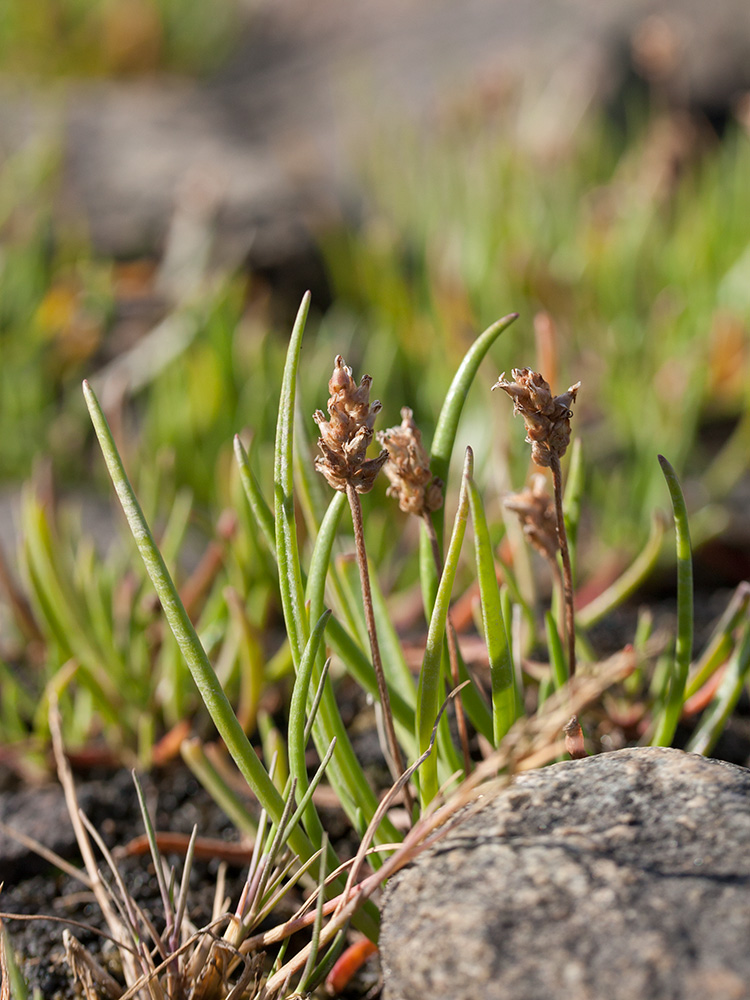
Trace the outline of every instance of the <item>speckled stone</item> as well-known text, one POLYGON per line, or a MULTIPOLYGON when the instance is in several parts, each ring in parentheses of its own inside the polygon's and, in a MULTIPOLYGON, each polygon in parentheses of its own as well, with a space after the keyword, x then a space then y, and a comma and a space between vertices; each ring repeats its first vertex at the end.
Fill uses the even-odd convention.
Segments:
POLYGON ((750 770, 671 749, 639 747, 556 765, 521 776, 513 786, 492 800, 390 882, 386 891, 380 947, 385 979, 384 1000, 714 1000, 750 999, 750 770))

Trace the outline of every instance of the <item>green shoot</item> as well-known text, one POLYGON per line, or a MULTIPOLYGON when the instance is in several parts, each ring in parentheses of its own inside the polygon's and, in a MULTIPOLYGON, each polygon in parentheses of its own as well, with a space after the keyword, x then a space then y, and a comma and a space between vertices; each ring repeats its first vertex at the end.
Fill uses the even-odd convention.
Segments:
POLYGON ((659 461, 669 489, 674 515, 677 561, 677 630, 674 657, 669 677, 669 686, 662 712, 657 720, 652 745, 657 746, 669 746, 673 740, 682 708, 692 653, 693 631, 693 605, 692 556, 687 511, 683 495, 675 471, 667 460, 660 454, 659 461))

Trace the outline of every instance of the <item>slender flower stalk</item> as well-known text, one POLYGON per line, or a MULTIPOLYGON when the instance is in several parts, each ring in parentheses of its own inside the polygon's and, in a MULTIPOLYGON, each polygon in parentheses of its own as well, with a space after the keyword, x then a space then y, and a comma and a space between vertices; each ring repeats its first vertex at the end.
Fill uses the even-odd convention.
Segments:
MULTIPOLYGON (((429 540, 438 578, 443 574, 443 558, 431 514, 443 506, 443 482, 430 471, 429 457, 422 443, 421 433, 414 420, 412 410, 405 406, 401 411, 402 423, 378 433, 377 438, 389 455, 383 469, 390 483, 386 494, 397 499, 401 510, 421 517, 429 540)), ((455 689, 460 683, 457 636, 448 611, 446 634, 452 684, 455 689)), ((455 700, 456 719, 466 775, 471 772, 468 733, 463 705, 459 695, 455 700)))
POLYGON ((562 477, 559 458, 553 455, 550 465, 552 471, 558 535, 563 571, 563 583, 565 614, 565 629, 567 637, 569 674, 573 677, 576 667, 575 627, 574 612, 574 595, 571 563, 567 535, 564 523, 562 477))
MULTIPOLYGON (((373 425, 381 406, 379 401, 369 402, 371 376, 364 375, 358 387, 352 376, 352 372, 339 354, 335 360, 333 373, 329 382, 328 419, 320 409, 313 416, 320 430, 318 446, 321 453, 315 460, 315 467, 326 479, 331 487, 346 494, 351 508, 366 624, 382 710, 387 743, 386 754, 395 781, 404 773, 403 758, 397 741, 376 629, 363 526, 362 511, 359 495, 370 491, 379 472, 389 457, 385 449, 374 459, 367 460, 366 453, 374 435, 373 425)), ((404 789, 408 809, 411 814, 411 798, 406 785, 404 789)))
MULTIPOLYGON (((574 676, 576 665, 575 630, 572 569, 563 512, 562 476, 560 462, 570 442, 570 420, 573 415, 571 408, 580 387, 580 382, 570 387, 565 394, 553 396, 549 385, 541 374, 528 368, 512 369, 512 381, 507 381, 504 372, 492 389, 501 388, 514 400, 514 412, 522 414, 527 432, 527 441, 532 445, 532 459, 538 466, 552 470, 557 536, 561 555, 569 674, 574 676)), ((565 732, 576 733, 576 738, 569 740, 571 756, 580 756, 582 744, 577 735, 580 730, 576 719, 572 719, 565 732)))
POLYGON ((503 500, 503 505, 517 514, 525 537, 530 544, 542 555, 549 565, 560 601, 556 609, 560 612, 558 620, 562 617, 564 604, 564 583, 559 561, 560 545, 557 528, 558 520, 555 499, 547 492, 545 476, 537 474, 532 477, 531 485, 518 492, 507 495, 503 500))

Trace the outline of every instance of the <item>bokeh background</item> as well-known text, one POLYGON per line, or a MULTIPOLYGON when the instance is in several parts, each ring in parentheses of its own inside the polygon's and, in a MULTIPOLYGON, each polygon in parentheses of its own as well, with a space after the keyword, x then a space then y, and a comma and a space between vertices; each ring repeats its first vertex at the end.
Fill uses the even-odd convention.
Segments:
MULTIPOLYGON (((357 374, 372 373, 387 427, 410 404, 429 444, 445 390, 468 345, 489 323, 515 310, 521 317, 495 346, 469 398, 459 437, 477 453, 477 476, 498 525, 503 491, 521 488, 529 471, 521 424, 488 389, 502 370, 538 365, 557 391, 582 380, 574 425, 583 442, 586 490, 578 572, 582 587, 610 581, 645 542, 653 510, 668 503, 655 455, 664 452, 684 479, 698 551, 698 579, 707 589, 733 585, 748 574, 748 454, 750 446, 750 17, 746 0, 621 2, 582 0, 317 2, 244 0, 7 0, 0 58, 0 533, 3 558, 3 664, 67 662, 70 652, 49 596, 53 582, 90 623, 92 579, 110 604, 134 556, 122 533, 79 388, 88 376, 102 399, 145 509, 166 534, 167 554, 189 574, 216 533, 221 510, 242 508, 231 452, 233 433, 244 432, 260 482, 268 491, 280 371, 291 322, 304 289, 314 292, 300 383, 302 417, 324 404, 332 358, 342 352, 357 374)), ((372 550, 388 592, 405 592, 411 583, 380 485, 367 503, 372 550)), ((268 560, 249 536, 235 546, 235 581, 242 593, 267 592, 268 560)), ((260 630, 269 617, 266 597, 250 612, 260 630)))

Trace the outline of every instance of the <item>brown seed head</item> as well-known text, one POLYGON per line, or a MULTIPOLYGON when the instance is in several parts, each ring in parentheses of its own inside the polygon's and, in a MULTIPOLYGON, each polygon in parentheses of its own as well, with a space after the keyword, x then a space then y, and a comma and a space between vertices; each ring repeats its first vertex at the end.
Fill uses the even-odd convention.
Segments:
POLYGON ((538 466, 549 467, 554 457, 561 458, 567 449, 570 439, 570 419, 573 414, 570 407, 576 398, 580 382, 569 388, 566 393, 553 397, 549 385, 540 374, 528 368, 512 369, 513 382, 506 380, 504 372, 492 389, 501 388, 514 400, 514 411, 523 416, 527 432, 527 439, 532 445, 532 459, 538 466))
POLYGON ((432 475, 429 466, 429 458, 422 444, 420 431, 413 419, 411 408, 405 407, 401 410, 402 424, 377 433, 378 441, 387 449, 389 457, 383 469, 390 482, 387 494, 398 499, 400 510, 421 516, 439 509, 443 505, 442 481, 432 475))
POLYGON ((517 513, 528 541, 544 556, 554 560, 559 548, 556 511, 553 497, 547 492, 544 476, 540 474, 532 477, 531 485, 518 493, 508 495, 503 501, 505 507, 517 513))
POLYGON ((381 406, 380 401, 369 402, 371 376, 365 375, 357 387, 351 372, 340 355, 336 357, 332 376, 329 381, 328 420, 320 409, 313 414, 321 435, 317 443, 322 455, 315 458, 315 467, 335 490, 345 491, 348 483, 352 484, 358 493, 365 493, 371 490, 378 473, 388 458, 388 452, 383 450, 377 458, 367 461, 366 453, 373 436, 373 425, 381 406))

